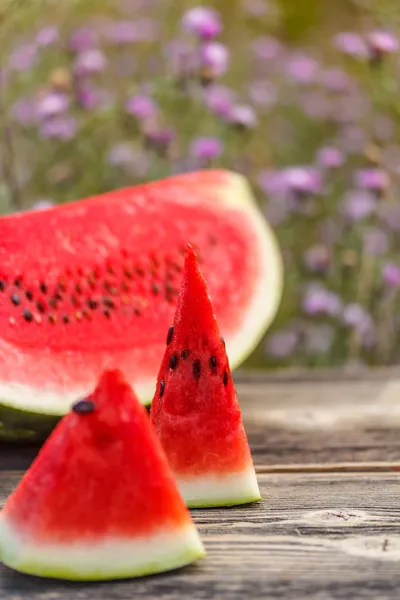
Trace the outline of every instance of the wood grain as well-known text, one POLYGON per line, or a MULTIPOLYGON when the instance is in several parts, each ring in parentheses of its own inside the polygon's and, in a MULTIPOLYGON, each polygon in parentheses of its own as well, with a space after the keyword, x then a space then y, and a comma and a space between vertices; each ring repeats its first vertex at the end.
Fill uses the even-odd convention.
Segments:
MULTIPOLYGON (((198 599, 242 600, 246 597, 256 600, 269 598, 291 600, 394 600, 399 598, 400 577, 400 489, 398 476, 393 474, 309 475, 260 475, 259 480, 264 499, 262 503, 240 508, 192 511, 207 550, 206 558, 187 568, 167 574, 130 581, 101 584, 76 584, 42 580, 21 575, 0 567, 0 598, 10 600, 90 600, 143 598, 147 600, 198 599)), ((18 480, 20 473, 0 474, 0 504, 18 480)))

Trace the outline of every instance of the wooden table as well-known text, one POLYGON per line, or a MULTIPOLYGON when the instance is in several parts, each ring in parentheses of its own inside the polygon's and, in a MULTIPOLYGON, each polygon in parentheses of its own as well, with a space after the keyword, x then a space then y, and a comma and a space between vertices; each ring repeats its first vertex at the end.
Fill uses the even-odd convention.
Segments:
MULTIPOLYGON (((400 419, 400 372, 380 371, 351 378, 340 373, 305 376, 243 377, 238 389, 263 496, 263 502, 251 506, 227 509, 194 510, 193 515, 205 544, 208 556, 197 564, 175 572, 129 581, 100 584, 81 584, 42 580, 20 575, 0 566, 0 600, 123 600, 132 598, 201 600, 212 599, 240 600, 251 599, 317 600, 400 599, 400 419)), ((0 448, 0 505, 34 455, 35 449, 14 448, 0 448)))

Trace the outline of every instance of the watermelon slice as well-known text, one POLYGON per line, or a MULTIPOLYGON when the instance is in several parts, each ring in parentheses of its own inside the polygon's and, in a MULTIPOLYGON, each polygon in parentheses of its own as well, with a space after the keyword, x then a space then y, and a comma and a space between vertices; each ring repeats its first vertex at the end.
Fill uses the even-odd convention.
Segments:
POLYGON ((182 286, 174 323, 169 329, 166 349, 159 373, 156 392, 151 407, 151 418, 177 480, 184 499, 189 507, 198 507, 243 504, 261 499, 259 489, 226 352, 224 340, 221 336, 205 281, 199 269, 193 249, 189 246, 187 251, 182 286))
POLYGON ((194 525, 179 493, 164 454, 146 413, 119 371, 104 372, 94 394, 74 404, 72 412, 62 419, 17 487, 8 499, 0 516, 0 555, 4 564, 19 571, 40 576, 68 579, 99 580, 138 576, 167 570, 187 564, 203 555, 203 548, 194 525))
POLYGON ((165 180, 113 192, 46 210, 11 215, 0 219, 0 438, 42 433, 54 426, 54 415, 64 414, 75 399, 90 393, 104 368, 122 368, 143 403, 150 402, 163 352, 165 331, 175 311, 186 244, 189 240, 194 244, 210 289, 216 313, 225 334, 231 365, 237 366, 255 346, 275 314, 281 295, 281 263, 274 236, 254 204, 247 184, 241 176, 225 171, 203 171, 169 178, 165 180), (42 414, 49 417, 40 429, 38 425, 42 414))

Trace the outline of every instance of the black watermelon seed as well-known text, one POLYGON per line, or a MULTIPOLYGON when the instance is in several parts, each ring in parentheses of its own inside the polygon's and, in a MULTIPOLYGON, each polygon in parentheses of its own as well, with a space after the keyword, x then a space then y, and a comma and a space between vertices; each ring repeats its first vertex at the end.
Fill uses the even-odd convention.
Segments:
POLYGON ((132 273, 129 269, 125 269, 124 271, 124 275, 129 279, 132 279, 132 273))
POLYGON ((0 291, 4 291, 5 287, 5 282, 1 280, 0 281, 0 291))
POLYGON ((217 360, 215 356, 212 356, 210 359, 210 364, 211 368, 215 369, 217 365, 217 360))
POLYGON ((69 317, 66 315, 64 315, 62 319, 65 324, 67 324, 69 321, 69 317))
POLYGON ((57 291, 54 296, 54 297, 57 301, 61 301, 62 299, 62 294, 61 296, 60 292, 57 291))
POLYGON ((104 305, 108 307, 109 308, 114 308, 115 306, 115 304, 113 300, 107 297, 103 297, 103 301, 104 305))
POLYGON ((93 400, 85 399, 84 399, 77 402, 72 406, 72 410, 77 414, 82 415, 89 414, 94 412, 96 408, 96 404, 93 400))
POLYGON ((228 384, 228 374, 226 370, 224 371, 223 382, 225 386, 228 384))
POLYGON ((92 299, 89 299, 87 302, 88 307, 93 310, 97 308, 98 306, 98 302, 92 299))
POLYGON ((175 369, 178 363, 178 357, 176 354, 172 354, 174 355, 171 355, 169 363, 169 368, 171 369, 175 369))
POLYGON ((160 383, 160 390, 159 394, 160 398, 164 395, 165 387, 165 381, 163 378, 160 383))
POLYGON ((155 294, 159 294, 160 290, 159 286, 156 283, 152 283, 152 292, 155 294))
POLYGON ((27 299, 29 300, 33 300, 33 293, 29 290, 27 290, 25 294, 27 299))
POLYGON ((190 354, 190 350, 186 349, 182 351, 181 356, 183 360, 187 359, 190 354))
POLYGON ((103 309, 103 314, 108 318, 112 317, 111 316, 110 310, 106 309, 104 311, 103 309))
POLYGON ((82 294, 82 288, 80 284, 76 284, 75 287, 75 289, 78 294, 82 294))
POLYGON ((134 308, 134 313, 138 316, 140 316, 142 313, 140 309, 138 308, 134 308))
POLYGON ((168 331, 166 344, 169 345, 172 340, 174 331, 174 326, 170 326, 168 331))
POLYGON ((221 341, 224 347, 226 346, 225 340, 224 337, 221 337, 221 341))
POLYGON ((39 312, 44 313, 45 311, 45 307, 42 302, 38 301, 36 305, 39 312))
POLYGON ((52 308, 57 309, 57 299, 54 297, 52 297, 51 299, 50 297, 49 304, 52 308))
POLYGON ((24 319, 28 322, 32 321, 33 317, 32 313, 27 309, 24 309, 23 314, 24 319))
POLYGON ((40 289, 43 294, 46 294, 47 292, 47 285, 43 282, 41 282, 40 285, 40 289))
POLYGON ((16 279, 14 280, 14 284, 16 287, 20 287, 21 283, 21 280, 20 279, 16 279))
POLYGON ((52 314, 51 313, 48 317, 49 322, 53 324, 57 323, 56 322, 56 316, 52 314))
POLYGON ((201 364, 200 360, 197 359, 193 361, 192 368, 193 376, 196 378, 194 379, 199 379, 199 378, 201 374, 201 364))
POLYGON ((12 303, 16 306, 20 305, 20 298, 17 294, 13 294, 11 297, 11 299, 12 303))

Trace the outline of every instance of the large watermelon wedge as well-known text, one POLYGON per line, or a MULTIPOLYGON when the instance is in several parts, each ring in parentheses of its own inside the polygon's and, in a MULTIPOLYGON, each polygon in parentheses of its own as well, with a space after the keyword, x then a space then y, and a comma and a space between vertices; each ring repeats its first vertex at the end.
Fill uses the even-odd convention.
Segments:
POLYGON ((282 276, 280 256, 274 236, 253 201, 248 185, 242 176, 226 171, 211 170, 178 176, 132 188, 127 188, 47 210, 16 214, 0 219, 0 439, 34 434, 41 414, 49 417, 42 429, 54 425, 54 415, 64 414, 74 399, 90 392, 103 368, 123 368, 143 403, 150 401, 165 343, 165 331, 174 316, 186 243, 190 241, 196 249, 226 341, 232 367, 238 365, 254 348, 274 316, 281 296, 282 276))
POLYGON ((97 580, 139 576, 175 568, 190 563, 205 553, 195 527, 180 495, 164 454, 145 411, 120 372, 110 371, 103 374, 94 393, 74 405, 72 412, 62 419, 17 487, 7 500, 0 517, 0 559, 8 566, 22 572, 41 576, 77 580, 97 580))
POLYGON ((187 252, 180 296, 175 317, 167 338, 167 345, 158 378, 156 391, 151 408, 151 418, 184 498, 189 507, 222 506, 248 503, 261 499, 249 446, 226 353, 224 340, 221 336, 205 281, 199 269, 193 249, 189 246, 187 252))

